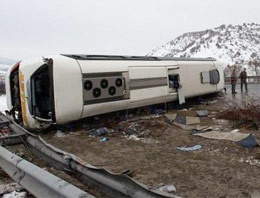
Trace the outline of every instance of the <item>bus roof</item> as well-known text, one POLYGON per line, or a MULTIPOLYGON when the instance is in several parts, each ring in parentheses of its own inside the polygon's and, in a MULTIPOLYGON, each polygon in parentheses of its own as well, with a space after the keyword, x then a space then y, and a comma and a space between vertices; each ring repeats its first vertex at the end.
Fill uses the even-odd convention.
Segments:
POLYGON ((127 61, 131 60, 138 61, 165 61, 165 60, 169 61, 173 60, 171 61, 215 61, 217 60, 211 57, 205 58, 193 58, 175 57, 164 57, 146 56, 132 56, 114 55, 94 55, 76 54, 61 54, 61 55, 75 59, 80 60, 127 60, 127 61))

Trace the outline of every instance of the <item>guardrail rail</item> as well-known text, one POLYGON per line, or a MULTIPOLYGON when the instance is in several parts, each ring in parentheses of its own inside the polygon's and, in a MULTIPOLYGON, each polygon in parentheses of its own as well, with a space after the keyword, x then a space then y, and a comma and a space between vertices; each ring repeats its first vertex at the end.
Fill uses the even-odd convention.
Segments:
POLYGON ((0 145, 0 167, 15 181, 26 189, 36 197, 41 198, 51 197, 54 198, 93 198, 95 197, 83 191, 71 184, 44 170, 35 165, 16 155, 12 153, 0 145))
MULTIPOLYGON (((60 169, 77 178, 83 183, 90 187, 94 187, 96 188, 109 197, 132 198, 180 198, 173 194, 164 192, 157 190, 151 188, 134 180, 126 174, 118 174, 112 173, 105 169, 96 167, 84 161, 73 154, 64 151, 44 141, 41 137, 31 133, 13 121, 10 117, 0 114, 0 119, 3 117, 10 121, 9 127, 19 136, 20 142, 25 144, 34 154, 49 163, 50 165, 60 169)), ((7 143, 9 142, 2 141, 3 142, 7 143)), ((1 138, 0 141, 1 144, 1 138)))

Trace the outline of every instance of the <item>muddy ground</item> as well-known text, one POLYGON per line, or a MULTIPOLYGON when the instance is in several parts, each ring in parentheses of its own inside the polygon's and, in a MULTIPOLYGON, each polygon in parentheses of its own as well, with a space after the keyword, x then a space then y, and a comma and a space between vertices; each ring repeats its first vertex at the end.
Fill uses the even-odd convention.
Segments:
MULTIPOLYGON (((46 141, 68 152, 75 154, 84 160, 93 165, 104 168, 116 173, 121 173, 126 171, 130 172, 131 177, 138 181, 155 188, 163 184, 174 184, 177 190, 175 194, 182 197, 197 198, 199 197, 244 198, 250 197, 260 189, 260 148, 258 147, 251 149, 243 147, 231 141, 206 139, 198 136, 193 136, 189 130, 184 130, 167 122, 164 115, 147 117, 149 114, 147 109, 141 112, 128 113, 128 121, 121 121, 117 119, 115 114, 89 119, 65 128, 61 126, 60 130, 64 132, 60 138, 56 136, 56 130, 40 134, 46 141), (101 143, 102 136, 92 137, 89 131, 103 126, 107 127, 110 132, 104 136, 110 140, 101 143), (186 152, 178 150, 176 147, 188 146, 193 146, 198 144, 202 145, 202 149, 196 151, 186 152), (140 117, 145 116, 144 119, 135 119, 140 117)), ((200 126, 215 126, 226 132, 233 130, 235 126, 233 122, 216 118, 216 114, 221 111, 228 108, 234 103, 228 89, 228 95, 224 94, 216 96, 195 99, 188 102, 184 109, 168 109, 167 113, 172 114, 177 113, 190 116, 196 116, 196 110, 209 110, 209 116, 201 119, 200 126)), ((256 139, 260 141, 260 131, 243 125, 239 130, 243 133, 253 133, 256 139)), ((241 104, 244 98, 238 95, 238 97, 241 104)), ((250 101, 250 93, 245 99, 250 101)), ((118 118, 123 118, 122 113, 118 118)))

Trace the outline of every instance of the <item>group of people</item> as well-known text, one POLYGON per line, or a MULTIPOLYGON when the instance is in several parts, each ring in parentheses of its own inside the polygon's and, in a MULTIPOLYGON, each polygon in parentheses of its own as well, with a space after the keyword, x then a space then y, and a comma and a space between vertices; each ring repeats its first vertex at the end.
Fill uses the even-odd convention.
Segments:
MULTIPOLYGON (((240 74, 239 76, 241 85, 241 92, 243 92, 243 87, 245 84, 245 88, 246 92, 248 91, 247 84, 247 75, 246 68, 244 68, 244 69, 240 74)), ((231 76, 231 82, 232 94, 237 94, 236 90, 237 78, 236 74, 236 70, 234 69, 231 76)))

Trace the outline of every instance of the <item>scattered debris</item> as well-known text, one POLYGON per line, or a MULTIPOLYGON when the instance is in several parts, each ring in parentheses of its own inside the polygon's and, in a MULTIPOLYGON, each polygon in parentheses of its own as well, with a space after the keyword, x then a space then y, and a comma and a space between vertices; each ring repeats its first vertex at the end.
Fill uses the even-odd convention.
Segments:
MULTIPOLYGON (((260 165, 260 160, 256 159, 255 160, 253 156, 251 156, 246 159, 248 160, 245 160, 245 162, 249 164, 250 165, 255 165, 253 166, 260 165)), ((244 160, 242 158, 241 162, 243 162, 244 160)))
POLYGON ((166 185, 160 186, 157 190, 168 193, 173 193, 177 191, 175 186, 172 184, 168 184, 166 185))
POLYGON ((100 128, 95 130, 94 129, 87 132, 89 133, 89 134, 93 136, 100 136, 105 135, 109 133, 109 130, 105 127, 100 128))
POLYGON ((207 117, 208 115, 208 110, 200 110, 196 111, 198 117, 207 117))
POLYGON ((4 184, 0 185, 0 197, 5 198, 26 198, 28 193, 27 193, 23 187, 16 183, 12 183, 8 184, 4 184))
POLYGON ((179 123, 180 124, 186 125, 186 116, 178 114, 177 115, 175 119, 175 120, 172 121, 179 123))
POLYGON ((157 144, 161 142, 156 140, 151 139, 147 139, 143 138, 140 140, 144 143, 151 144, 157 144))
POLYGON ((128 169, 125 170, 120 173, 121 174, 126 175, 130 177, 133 177, 134 176, 134 172, 128 169))
POLYGON ((26 198, 27 196, 27 192, 24 191, 22 192, 13 191, 13 192, 6 194, 4 194, 2 198, 26 198))
POLYGON ((60 130, 57 130, 56 134, 54 135, 59 138, 64 137, 65 137, 65 133, 60 130))
POLYGON ((1 128, 0 133, 0 137, 8 136, 9 134, 9 128, 6 126, 5 126, 1 128))
POLYGON ((199 124, 200 122, 200 118, 196 117, 192 117, 188 116, 186 118, 186 125, 188 125, 199 124))
POLYGON ((182 124, 174 122, 172 122, 173 125, 178 127, 184 130, 189 131, 193 130, 193 129, 197 127, 189 126, 182 124))
POLYGON ((195 145, 191 147, 175 147, 179 150, 184 151, 186 152, 200 150, 202 147, 202 145, 195 145))
POLYGON ((192 134, 201 133, 203 133, 211 131, 220 131, 221 127, 220 129, 220 126, 209 126, 211 127, 205 126, 197 126, 196 128, 192 129, 192 134))
POLYGON ((259 145, 254 136, 252 135, 254 134, 250 134, 249 136, 244 139, 241 140, 236 143, 240 145, 241 145, 241 146, 249 148, 253 148, 259 146, 259 145))
POLYGON ((150 113, 153 114, 160 115, 165 113, 166 112, 162 109, 154 107, 151 107, 150 109, 150 113))
POLYGON ((132 140, 137 140, 137 141, 142 139, 140 138, 135 135, 130 135, 128 138, 132 140))
POLYGON ((0 195, 13 192, 14 191, 22 191, 20 190, 25 189, 18 184, 16 183, 10 183, 8 184, 4 184, 0 185, 0 195))
POLYGON ((218 119, 214 118, 219 125, 228 125, 229 123, 229 121, 227 120, 222 119, 218 119))
POLYGON ((206 138, 211 139, 224 140, 228 140, 236 142, 241 140, 244 139, 250 135, 251 134, 239 133, 224 132, 214 131, 211 131, 209 132, 193 134, 195 135, 206 138))
POLYGON ((201 126, 197 127, 197 130, 199 130, 203 132, 208 131, 214 130, 213 129, 213 127, 212 126, 208 127, 210 126, 201 126))
POLYGON ((144 138, 138 137, 138 136, 134 134, 134 135, 127 136, 128 139, 131 140, 140 141, 144 143, 150 144, 154 144, 161 143, 159 141, 152 139, 148 138, 144 138))
POLYGON ((260 191, 259 190, 254 190, 256 191, 253 191, 252 195, 251 193, 251 198, 260 198, 260 191))
POLYGON ((128 135, 132 135, 136 133, 136 131, 132 129, 128 129, 128 131, 126 132, 128 135))
POLYGON ((235 129, 230 132, 231 133, 236 133, 240 131, 239 129, 235 129))
POLYGON ((184 123, 186 123, 186 118, 188 118, 188 124, 191 125, 191 123, 195 124, 196 123, 200 122, 199 118, 193 117, 185 117, 179 116, 177 119, 177 114, 165 114, 165 122, 169 124, 171 124, 177 127, 187 131, 192 131, 193 129, 200 130, 201 126, 193 126, 189 126, 185 124, 181 124, 184 123), (193 118, 196 118, 194 121, 193 118))
MULTIPOLYGON (((131 118, 126 121, 124 121, 121 123, 126 122, 133 122, 143 120, 148 120, 156 118, 159 118, 163 115, 152 115, 148 116, 136 116, 133 118, 131 118)), ((129 118, 129 116, 127 117, 129 118)))
POLYGON ((242 156, 239 161, 240 163, 244 163, 244 162, 249 164, 250 165, 256 166, 260 166, 260 160, 258 159, 256 159, 252 156, 249 157, 245 160, 242 156))
POLYGON ((177 115, 174 121, 175 122, 176 122, 180 124, 188 125, 199 124, 200 122, 200 118, 196 117, 186 116, 178 114, 177 115))
POLYGON ((213 100, 211 101, 204 101, 206 102, 202 101, 201 104, 210 105, 208 104, 213 104, 218 102, 218 100, 213 100))
POLYGON ((207 131, 203 131, 196 129, 192 129, 192 135, 199 133, 202 133, 207 131))
MULTIPOLYGON (((139 138, 149 139, 151 138, 152 139, 161 137, 163 135, 163 131, 167 130, 168 126, 163 120, 159 119, 140 119, 142 120, 127 122, 120 122, 117 126, 118 132, 121 132, 118 134, 124 135, 128 138, 130 136, 134 135, 139 138), (119 129, 120 127, 120 131, 119 129)), ((158 117, 161 118, 161 117, 162 116, 158 117)))
POLYGON ((187 116, 178 114, 165 114, 166 118, 170 120, 172 122, 184 125, 188 125, 199 124, 200 122, 200 118, 196 117, 187 116))
POLYGON ((168 113, 170 114, 165 114, 165 116, 168 120, 170 122, 174 121, 176 119, 177 115, 178 114, 172 114, 168 113))
POLYGON ((240 145, 244 147, 251 148, 253 148, 259 145, 252 134, 244 133, 235 132, 237 133, 226 132, 214 131, 209 131, 211 132, 198 133, 192 134, 194 135, 210 139, 224 140, 228 140, 233 141, 240 145))
MULTIPOLYGON (((106 127, 110 130, 108 135, 105 131, 105 136, 98 136, 97 139, 86 138, 87 140, 80 143, 81 147, 85 148, 86 144, 95 148, 99 145, 100 149, 117 150, 112 154, 107 156, 107 152, 102 152, 102 155, 94 150, 89 156, 82 153, 82 157, 93 159, 94 163, 104 164, 101 166, 108 166, 109 168, 121 171, 121 168, 129 168, 135 172, 134 178, 143 179, 147 183, 151 183, 157 190, 158 182, 164 181, 171 182, 173 173, 175 178, 180 179, 175 181, 178 188, 180 187, 184 189, 181 193, 188 197, 187 192, 191 193, 193 197, 201 195, 197 185, 195 179, 190 180, 190 170, 194 167, 200 171, 197 176, 197 171, 193 178, 200 179, 205 176, 205 188, 210 189, 209 185, 214 186, 213 180, 211 183, 212 173, 218 181, 224 176, 223 181, 227 187, 223 190, 228 194, 228 188, 233 188, 238 192, 234 196, 240 193, 239 188, 234 181, 251 177, 255 180, 251 182, 257 182, 257 178, 254 178, 254 172, 257 176, 257 168, 260 167, 260 160, 256 158, 247 157, 255 154, 256 148, 251 152, 246 149, 234 148, 235 143, 224 141, 215 141, 199 138, 189 137, 192 131, 193 135, 197 133, 202 134, 202 133, 228 131, 232 134, 240 133, 239 129, 231 129, 230 121, 223 120, 217 120, 213 123, 209 115, 216 116, 219 107, 214 107, 215 111, 209 110, 208 114, 208 118, 201 118, 202 123, 209 126, 192 125, 183 124, 175 122, 177 115, 176 113, 169 113, 164 116, 157 115, 136 116, 131 114, 132 119, 125 121, 118 120, 110 125, 103 121, 102 117, 94 123, 87 122, 83 126, 84 130, 81 130, 81 134, 90 130, 92 135, 96 131, 103 131, 101 127, 106 127), (138 157, 148 160, 144 163, 152 165, 148 168, 144 167, 144 171, 150 169, 141 176, 139 169, 143 168, 143 160, 139 165, 133 160, 138 157), (131 166, 127 167, 127 163, 122 163, 125 155, 128 159, 130 155, 135 157, 128 160, 132 162, 131 166), (233 175, 233 171, 229 172, 225 170, 231 167, 235 170, 242 170, 239 176, 233 175), (166 158, 160 158, 168 148, 173 148, 175 153, 165 153, 166 158), (114 136, 113 129, 118 132, 114 134, 120 136, 117 140, 123 142, 112 141, 112 136, 114 136), (238 161, 242 155, 244 158, 243 167, 238 161), (157 148, 152 141, 161 140, 157 148), (185 132, 173 126, 168 126, 170 124, 191 132, 185 132), (170 155, 177 155, 178 160, 174 160, 170 155), (150 143, 150 145, 144 145, 140 143, 143 142, 150 143), (98 159, 94 159, 94 155, 99 155, 98 159), (109 139, 107 143, 98 143, 107 141, 107 136, 109 139), (219 165, 215 169, 214 162, 219 165), (128 143, 124 138, 131 139, 128 143), (245 169, 255 169, 251 172, 245 169), (160 133, 163 137, 157 138, 160 133), (191 192, 194 188, 196 193, 191 192), (176 145, 181 146, 176 149, 176 145), (139 153, 136 157, 134 153, 139 153), (195 158, 190 158, 191 154, 195 158), (114 160, 111 164, 110 161, 112 159, 114 160), (144 154, 139 156, 140 152, 144 154), (151 170, 150 167, 156 167, 151 170), (164 117, 167 124, 164 122, 164 117)), ((179 114, 198 116, 200 118, 196 112, 197 106, 192 112, 186 109, 182 112, 178 111, 179 114)), ((167 187, 164 182, 160 188, 161 191, 168 192, 175 192, 176 188, 172 191, 171 186, 167 187)), ((77 148, 71 148, 64 144, 60 144, 63 148, 73 149, 77 152, 84 152, 77 148)), ((245 184, 247 191, 251 184, 246 180, 245 184)), ((61 129, 61 132, 68 137, 66 130, 61 129)), ((62 143, 64 139, 53 138, 62 143)), ((79 139, 74 139, 73 143, 77 144, 79 139)), ((128 170, 122 173, 129 175, 128 170)), ((258 131, 254 133, 259 137, 258 131)), ((73 142, 67 138, 68 143, 73 142)), ((204 109, 202 106, 198 108, 204 109)), ((207 192, 211 193, 209 189, 207 192)))
POLYGON ((109 140, 109 138, 105 137, 101 138, 100 141, 101 143, 105 142, 109 140))

